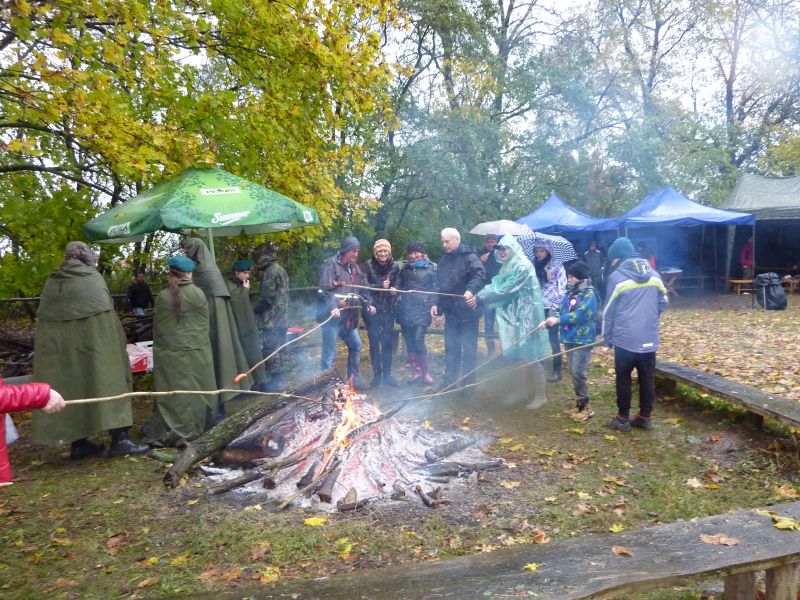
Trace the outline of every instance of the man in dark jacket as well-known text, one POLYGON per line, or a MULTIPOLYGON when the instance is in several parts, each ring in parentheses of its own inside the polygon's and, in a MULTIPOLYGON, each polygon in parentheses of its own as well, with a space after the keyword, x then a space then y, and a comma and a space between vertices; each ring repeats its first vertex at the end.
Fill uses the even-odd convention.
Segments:
MULTIPOLYGON (((261 335, 261 354, 265 357, 270 356, 286 343, 288 323, 289 291, 289 280, 287 272, 277 261, 275 245, 269 242, 254 252, 254 257, 260 284, 259 297, 253 309, 256 316, 257 326, 261 335)), ((265 372, 270 375, 269 381, 262 387, 262 391, 273 392, 284 388, 287 384, 282 353, 279 352, 265 363, 265 372)))
MULTIPOLYGON (((375 315, 365 311, 363 315, 367 329, 373 378, 370 387, 374 388, 382 384, 395 387, 397 383, 391 375, 393 347, 392 343, 395 318, 396 295, 388 292, 372 292, 372 300, 376 310, 375 315)), ((374 243, 373 250, 374 256, 361 266, 370 287, 388 290, 397 287, 400 271, 392 256, 391 243, 385 239, 379 239, 374 243)))
MULTIPOLYGON (((480 257, 485 269, 485 280, 487 284, 491 281, 493 277, 499 273, 501 264, 496 258, 494 252, 498 242, 498 236, 491 234, 485 236, 485 247, 480 257)), ((486 337, 487 354, 492 355, 495 353, 495 338, 494 340, 496 308, 487 306, 483 306, 484 330, 486 337)))
POLYGON ((441 231, 441 241, 444 254, 437 267, 438 292, 445 294, 456 294, 464 298, 457 298, 441 295, 431 309, 431 315, 435 318, 441 314, 445 315, 445 373, 442 389, 449 387, 462 376, 468 374, 460 383, 465 385, 474 381, 474 372, 477 362, 477 344, 478 328, 481 312, 466 305, 485 285, 486 277, 484 265, 471 247, 461 243, 460 233, 455 228, 446 228, 441 231))
POLYGON ((358 306, 362 306, 370 314, 375 314, 375 307, 371 305, 369 292, 349 285, 367 286, 367 281, 357 262, 361 244, 355 237, 349 236, 343 239, 338 252, 323 263, 320 270, 319 283, 320 297, 317 309, 317 320, 322 323, 330 316, 334 317, 322 327, 323 341, 321 359, 321 366, 323 370, 333 367, 336 350, 336 338, 341 337, 348 349, 347 372, 349 382, 358 390, 368 389, 359 374, 362 343, 358 330, 359 314, 358 306))
POLYGON ((602 299, 603 281, 603 270, 605 259, 595 240, 592 240, 583 256, 583 262, 589 267, 591 284, 595 291, 600 294, 600 299, 602 299))
POLYGON ((659 345, 659 316, 668 304, 666 289, 658 273, 652 269, 647 259, 638 256, 630 239, 621 236, 611 245, 608 252, 610 267, 607 276, 607 295, 604 310, 602 330, 605 344, 614 348, 618 415, 608 421, 607 427, 624 432, 630 431, 632 426, 644 429, 651 429, 650 419, 655 399, 654 375, 656 360, 656 351, 659 345), (631 374, 635 367, 639 384, 639 413, 630 420, 631 394, 631 374))
POLYGON ((144 316, 146 309, 154 304, 154 299, 151 290, 145 280, 144 273, 139 272, 134 275, 134 282, 127 288, 127 301, 132 313, 137 316, 144 316))

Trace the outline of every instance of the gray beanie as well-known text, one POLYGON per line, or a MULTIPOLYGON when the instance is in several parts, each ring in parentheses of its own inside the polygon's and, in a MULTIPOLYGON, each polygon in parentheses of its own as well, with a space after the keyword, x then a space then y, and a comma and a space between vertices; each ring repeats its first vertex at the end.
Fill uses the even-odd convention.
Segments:
POLYGON ((357 238, 353 236, 348 236, 343 239, 340 246, 339 253, 343 254, 351 250, 356 249, 360 249, 360 244, 357 238))

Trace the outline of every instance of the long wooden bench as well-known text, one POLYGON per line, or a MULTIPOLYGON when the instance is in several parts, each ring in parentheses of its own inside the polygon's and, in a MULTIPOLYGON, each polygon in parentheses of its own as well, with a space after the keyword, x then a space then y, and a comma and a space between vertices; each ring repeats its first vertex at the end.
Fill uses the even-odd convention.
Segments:
POLYGON ((800 427, 800 402, 764 392, 756 388, 736 382, 686 366, 658 359, 656 367, 656 380, 658 387, 672 386, 676 383, 688 385, 702 390, 744 409, 757 417, 757 421, 767 417, 792 427, 800 427))
MULTIPOLYGON (((234 597, 246 596, 253 599, 352 600, 392 599, 397 600, 514 598, 521 597, 543 600, 574 600, 632 598, 635 593, 720 578, 724 579, 725 598, 729 600, 755 599, 756 572, 766 570, 766 600, 797 600, 796 565, 800 560, 800 532, 777 529, 770 516, 748 509, 727 514, 657 526, 616 534, 593 535, 541 545, 522 545, 487 553, 413 565, 407 564, 316 580, 287 583, 272 589, 240 590, 234 597), (739 543, 729 546, 703 542, 701 534, 711 536, 724 535, 739 543), (625 548, 631 556, 614 554, 614 546, 625 548), (536 570, 525 570, 531 564, 537 564, 536 570)), ((800 518, 800 501, 767 508, 778 515, 795 519, 800 518)), ((234 598, 217 594, 215 598, 234 598)))

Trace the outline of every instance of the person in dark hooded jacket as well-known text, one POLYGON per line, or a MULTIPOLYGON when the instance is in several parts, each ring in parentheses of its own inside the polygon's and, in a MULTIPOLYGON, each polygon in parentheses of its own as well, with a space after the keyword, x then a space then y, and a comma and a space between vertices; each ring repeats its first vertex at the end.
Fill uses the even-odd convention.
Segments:
POLYGON ((367 286, 367 280, 357 262, 360 249, 360 244, 356 237, 348 236, 343 239, 337 253, 324 261, 320 269, 319 284, 320 296, 317 307, 317 321, 324 322, 329 316, 333 318, 322 326, 322 343, 321 366, 323 370, 330 369, 333 365, 336 352, 336 340, 339 336, 348 348, 347 371, 348 381, 358 390, 364 390, 368 387, 360 377, 360 355, 362 343, 358 330, 359 312, 356 308, 360 306, 370 314, 375 314, 375 308, 371 303, 369 291, 347 285, 367 286))
POLYGON ((259 297, 254 307, 258 328, 262 338, 261 351, 264 358, 272 356, 265 365, 266 372, 270 375, 269 381, 262 387, 262 391, 273 392, 284 388, 287 383, 283 353, 278 351, 286 342, 288 324, 289 294, 289 278, 287 272, 277 261, 276 248, 272 242, 268 242, 253 252, 260 283, 259 297))
MULTIPOLYGON (((389 292, 372 292, 373 304, 376 310, 374 314, 364 310, 363 315, 368 334, 370 355, 373 377, 370 387, 378 387, 381 383, 391 386, 398 385, 391 374, 393 349, 392 344, 392 336, 395 318, 396 295, 389 292)), ((396 288, 399 276, 399 269, 392 256, 392 250, 390 242, 384 239, 379 239, 373 245, 373 257, 361 266, 370 287, 385 289, 396 288)))
POLYGON ((474 381, 474 372, 477 362, 477 349, 478 327, 482 312, 476 309, 475 303, 471 308, 468 304, 486 283, 485 267, 473 249, 462 243, 459 232, 453 228, 444 228, 441 233, 441 241, 444 254, 437 267, 437 281, 438 293, 453 294, 463 297, 440 296, 431 309, 431 315, 436 318, 442 313, 445 317, 445 373, 442 389, 448 388, 461 377, 465 376, 462 383, 466 385, 474 381))
POLYGON ((654 375, 656 362, 656 352, 659 345, 659 317, 668 304, 667 292, 659 274, 652 269, 647 258, 639 257, 630 239, 621 236, 611 245, 608 252, 610 267, 607 276, 607 295, 604 309, 602 330, 604 342, 614 349, 618 414, 607 422, 607 427, 624 432, 630 431, 632 426, 644 429, 651 429, 650 417, 655 401, 654 375), (636 368, 639 387, 639 413, 630 420, 632 372, 636 368))
MULTIPOLYGON (((427 294, 402 294, 398 300, 397 319, 400 324, 412 369, 411 383, 421 379, 428 385, 432 384, 433 380, 429 372, 429 363, 427 349, 425 343, 425 335, 431 322, 431 308, 434 303, 434 296, 427 294)), ((437 265, 427 258, 425 244, 415 241, 408 244, 405 264, 400 272, 398 289, 405 291, 421 291, 430 292, 436 289, 436 281, 437 265)))

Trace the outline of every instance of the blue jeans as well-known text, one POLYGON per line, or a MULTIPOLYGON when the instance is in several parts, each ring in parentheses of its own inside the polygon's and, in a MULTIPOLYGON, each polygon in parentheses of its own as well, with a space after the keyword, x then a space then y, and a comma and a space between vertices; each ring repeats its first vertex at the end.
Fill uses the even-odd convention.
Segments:
POLYGON ((336 352, 337 337, 341 338, 345 343, 348 349, 347 376, 359 374, 360 355, 362 344, 357 328, 346 330, 344 322, 340 323, 328 323, 322 327, 322 342, 321 365, 322 370, 332 369, 336 352))
POLYGON ((592 345, 584 345, 564 343, 565 349, 570 351, 567 355, 567 364, 572 380, 573 387, 576 397, 577 406, 582 409, 589 401, 588 382, 588 371, 592 350, 592 345))

